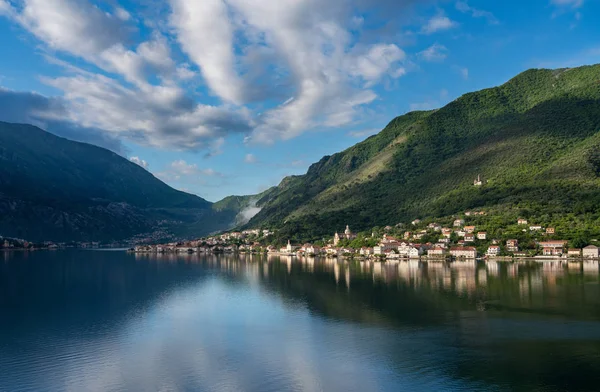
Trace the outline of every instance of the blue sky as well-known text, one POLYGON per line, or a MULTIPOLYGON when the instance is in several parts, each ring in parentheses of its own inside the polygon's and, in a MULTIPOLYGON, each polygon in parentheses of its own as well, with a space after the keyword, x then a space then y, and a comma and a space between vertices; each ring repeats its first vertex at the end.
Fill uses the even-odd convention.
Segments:
POLYGON ((113 0, 0 0, 0 120, 32 123, 58 135, 107 147, 139 164, 172 186, 214 201, 231 194, 254 194, 279 183, 284 176, 304 173, 311 163, 355 144, 384 127, 391 119, 408 111, 437 108, 467 92, 497 85, 528 68, 570 67, 600 62, 599 2, 591 0, 468 1, 402 0, 113 0))

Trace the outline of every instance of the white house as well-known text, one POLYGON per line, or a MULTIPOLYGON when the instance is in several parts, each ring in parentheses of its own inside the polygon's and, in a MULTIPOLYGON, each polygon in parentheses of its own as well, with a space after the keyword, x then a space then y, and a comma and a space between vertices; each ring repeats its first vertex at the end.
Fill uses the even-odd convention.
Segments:
POLYGON ((462 219, 456 219, 453 223, 454 227, 460 227, 464 224, 464 220, 462 219))
POLYGON ((430 257, 442 257, 445 255, 446 251, 444 248, 439 247, 435 247, 433 248, 428 250, 427 252, 427 256, 430 257))
POLYGON ((531 225, 533 226, 529 226, 529 230, 532 231, 538 231, 542 230, 542 226, 538 225, 531 225))
POLYGON ((489 246, 487 251, 486 253, 487 255, 492 257, 497 256, 500 252, 500 246, 496 245, 493 245, 489 246))
POLYGON ((363 247, 359 250, 360 255, 367 256, 374 254, 374 252, 373 248, 363 247))
POLYGON ((528 223, 528 221, 527 220, 523 218, 519 218, 517 222, 519 226, 520 225, 527 225, 528 223))
POLYGON ((583 257, 586 258, 599 258, 600 254, 599 248, 598 247, 593 245, 590 245, 583 248, 583 257))
POLYGON ((475 240, 475 236, 472 234, 466 234, 464 237, 464 241, 467 242, 474 242, 475 240))
POLYGON ((456 248, 451 248, 450 253, 450 254, 456 258, 465 258, 472 259, 476 258, 477 254, 476 248, 472 247, 454 247, 456 248))
POLYGON ((487 238, 487 233, 485 232, 478 232, 477 234, 477 238, 480 240, 486 240, 487 238))

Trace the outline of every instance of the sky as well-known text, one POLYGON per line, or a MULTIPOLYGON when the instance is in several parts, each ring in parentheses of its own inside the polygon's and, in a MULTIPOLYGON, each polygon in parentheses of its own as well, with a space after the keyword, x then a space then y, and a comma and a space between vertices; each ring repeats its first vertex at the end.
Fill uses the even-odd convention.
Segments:
POLYGON ((570 67, 600 63, 600 0, 473 0, 467 1, 399 0, 0 0, 0 121, 30 123, 63 137, 106 147, 141 166, 172 187, 215 201, 229 195, 255 194, 279 183, 287 175, 304 174, 310 165, 326 155, 341 151, 380 131, 392 119, 409 111, 439 108, 468 92, 499 85, 526 69, 570 67))

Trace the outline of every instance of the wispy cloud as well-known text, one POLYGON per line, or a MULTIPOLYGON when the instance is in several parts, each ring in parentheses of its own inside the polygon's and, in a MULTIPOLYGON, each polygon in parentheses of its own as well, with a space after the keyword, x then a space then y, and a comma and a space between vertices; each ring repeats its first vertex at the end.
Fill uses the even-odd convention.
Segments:
POLYGON ((423 51, 419 52, 417 56, 422 59, 426 61, 433 62, 440 62, 446 59, 448 54, 448 49, 444 46, 437 43, 431 46, 423 51))
POLYGON ((446 30, 451 29, 457 26, 458 24, 450 19, 446 16, 442 15, 439 15, 432 18, 422 27, 421 32, 425 34, 432 34, 437 32, 446 30))
POLYGON ((370 128, 372 129, 357 130, 348 132, 348 136, 355 138, 362 138, 376 134, 381 130, 376 128, 370 128))
POLYGON ((483 18, 487 19, 488 23, 492 25, 500 24, 498 20, 494 15, 494 14, 488 11, 483 10, 472 7, 465 1, 458 1, 455 6, 458 11, 469 14, 475 18, 483 18))
POLYGON ((223 174, 211 168, 200 168, 195 164, 188 163, 184 160, 177 160, 170 163, 166 169, 160 172, 156 173, 156 176, 166 182, 170 182, 190 184, 206 184, 206 177, 222 177, 223 174))
MULTIPOLYGON (((371 25, 384 15, 397 14, 416 4, 416 0, 330 0, 326 1, 296 0, 292 6, 287 2, 268 0, 210 0, 197 1, 169 0, 148 20, 133 6, 125 8, 112 1, 98 5, 95 0, 22 0, 18 4, 0 0, 0 14, 29 31, 64 69, 63 76, 41 78, 46 84, 62 92, 63 120, 82 127, 100 129, 108 135, 128 138, 134 142, 155 147, 192 150, 210 150, 208 157, 218 153, 214 143, 236 133, 244 133, 250 141, 266 143, 295 137, 311 129, 343 126, 352 123, 365 107, 378 98, 376 86, 406 74, 407 56, 396 40, 398 31, 372 35, 371 25), (136 32, 139 21, 144 21, 149 34, 140 35, 136 32), (190 89, 190 85, 201 85, 201 92, 190 89)), ((427 34, 453 27, 454 23, 444 16, 432 18, 424 29, 427 34)))
POLYGON ((246 154, 244 158, 244 162, 249 164, 253 164, 258 162, 258 161, 257 157, 253 154, 249 153, 250 154, 246 154))

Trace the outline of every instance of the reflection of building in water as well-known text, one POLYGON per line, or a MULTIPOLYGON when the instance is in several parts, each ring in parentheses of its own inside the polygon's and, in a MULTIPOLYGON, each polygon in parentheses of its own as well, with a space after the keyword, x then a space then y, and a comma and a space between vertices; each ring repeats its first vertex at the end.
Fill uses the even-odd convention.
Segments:
POLYGON ((349 266, 346 266, 345 271, 345 280, 347 288, 350 289, 350 270, 349 266))
POLYGON ((480 287, 486 287, 487 285, 487 273, 486 269, 482 269, 484 268, 478 270, 477 281, 477 285, 480 287))
POLYGON ((499 263, 495 261, 487 261, 486 264, 486 268, 490 276, 497 277, 499 274, 499 263))
POLYGON ((556 282, 558 276, 562 276, 564 274, 564 270, 562 265, 560 261, 546 261, 542 263, 543 265, 543 276, 546 282, 546 286, 547 290, 551 293, 555 293, 557 290, 557 286, 556 282))
POLYGON ((597 260, 587 260, 583 262, 583 268, 584 274, 589 275, 598 275, 599 271, 599 264, 597 260))
POLYGON ((519 290, 520 296, 522 303, 527 305, 531 305, 530 283, 526 276, 523 277, 523 278, 519 280, 519 290))
POLYGON ((580 274, 582 267, 582 263, 578 261, 570 261, 567 264, 569 274, 570 273, 580 274))
POLYGON ((373 264, 373 280, 375 281, 376 278, 380 278, 382 275, 382 267, 383 263, 380 263, 378 262, 373 264))
POLYGON ((518 272, 519 266, 517 263, 507 264, 507 273, 510 278, 514 278, 518 276, 518 272))
POLYGON ((335 261, 334 268, 334 275, 336 283, 336 285, 339 284, 339 268, 340 268, 338 263, 336 262, 335 261))
POLYGON ((469 268, 462 268, 454 270, 455 276, 455 290, 459 295, 465 292, 470 296, 475 293, 477 288, 477 284, 475 276, 476 270, 469 268))

